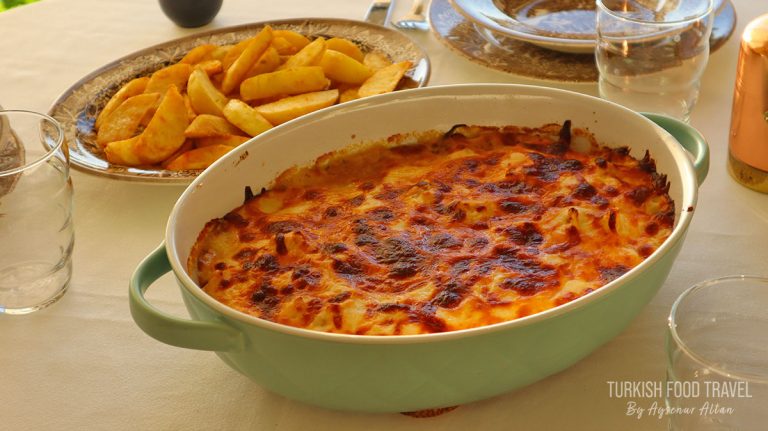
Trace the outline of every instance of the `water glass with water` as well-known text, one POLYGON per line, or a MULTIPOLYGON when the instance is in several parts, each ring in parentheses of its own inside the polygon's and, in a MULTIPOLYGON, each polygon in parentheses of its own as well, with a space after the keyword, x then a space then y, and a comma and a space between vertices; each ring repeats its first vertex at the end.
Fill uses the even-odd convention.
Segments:
POLYGON ((768 278, 741 276, 731 276, 699 283, 682 294, 673 305, 668 321, 667 348, 666 412, 671 430, 719 431, 724 430, 764 430, 768 425, 768 311, 768 278))
POLYGON ((596 61, 599 72, 599 91, 602 98, 621 104, 633 110, 664 114, 687 122, 698 98, 700 78, 706 66, 709 55, 709 40, 713 23, 713 0, 596 0, 597 32, 596 61))
POLYGON ((27 111, 0 111, 0 314, 26 314, 53 304, 65 293, 72 273, 71 257, 74 240, 72 220, 72 186, 69 174, 69 154, 60 125, 52 118, 46 115, 27 111))

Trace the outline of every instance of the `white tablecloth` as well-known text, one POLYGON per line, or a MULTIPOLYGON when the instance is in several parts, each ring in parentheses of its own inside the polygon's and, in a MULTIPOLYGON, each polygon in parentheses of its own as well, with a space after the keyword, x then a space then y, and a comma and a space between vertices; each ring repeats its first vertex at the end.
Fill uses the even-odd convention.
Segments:
MULTIPOLYGON (((434 419, 417 419, 397 414, 370 415, 329 411, 294 402, 268 392, 236 373, 211 353, 174 348, 151 339, 134 324, 128 311, 127 280, 139 261, 161 241, 168 213, 184 187, 137 184, 104 179, 74 171, 76 247, 74 254, 75 271, 69 292, 54 306, 29 316, 0 316, 0 429, 226 430, 350 430, 483 429, 666 430, 666 419, 626 416, 627 399, 610 398, 607 381, 664 381, 664 333, 666 317, 673 301, 686 287, 704 279, 738 273, 765 274, 768 257, 768 196, 749 191, 734 182, 726 173, 727 141, 739 35, 748 21, 768 10, 764 1, 736 0, 739 22, 736 36, 712 56, 703 79, 702 95, 690 121, 710 142, 713 166, 701 192, 699 204, 683 249, 664 287, 625 332, 574 366, 533 385, 505 395, 464 406, 434 419)), ((294 17, 362 18, 368 6, 367 0, 281 1, 226 0, 217 18, 205 28, 189 30, 176 27, 162 14, 156 0, 47 0, 0 13, 0 105, 46 112, 56 97, 81 77, 107 63, 142 48, 202 30, 251 22, 294 17)), ((465 82, 503 82, 551 85, 487 69, 457 56, 427 32, 409 34, 429 51, 433 68, 431 85, 465 82)), ((151 302, 171 313, 187 316, 177 287, 169 275, 149 291, 151 302)), ((556 86, 595 95, 595 84, 564 84, 556 86)), ((401 1, 393 15, 402 15, 409 5, 401 1)), ((650 405, 654 399, 637 399, 638 404, 650 405)))

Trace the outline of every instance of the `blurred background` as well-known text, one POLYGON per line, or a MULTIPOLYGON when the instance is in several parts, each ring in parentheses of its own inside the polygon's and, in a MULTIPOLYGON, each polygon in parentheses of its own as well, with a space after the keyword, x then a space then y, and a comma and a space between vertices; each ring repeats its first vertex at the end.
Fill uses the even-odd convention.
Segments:
POLYGON ((0 12, 4 11, 8 9, 26 4, 33 3, 38 1, 40 0, 0 0, 0 12))

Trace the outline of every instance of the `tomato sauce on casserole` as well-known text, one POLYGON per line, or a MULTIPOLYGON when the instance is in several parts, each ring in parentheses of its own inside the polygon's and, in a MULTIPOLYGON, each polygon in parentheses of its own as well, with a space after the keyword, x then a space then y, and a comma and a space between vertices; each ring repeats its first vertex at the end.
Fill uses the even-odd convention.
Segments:
POLYGON ((512 320, 559 306, 595 290, 627 272, 652 253, 669 236, 676 216, 666 176, 658 174, 649 153, 639 160, 630 156, 628 148, 601 148, 586 130, 572 129, 568 120, 564 125, 550 124, 538 128, 458 126, 410 145, 372 144, 355 150, 324 155, 311 166, 286 170, 269 189, 256 195, 247 187, 244 205, 206 224, 194 246, 187 265, 191 275, 210 296, 239 311, 278 323, 325 332, 367 335, 423 334, 458 330, 512 320))

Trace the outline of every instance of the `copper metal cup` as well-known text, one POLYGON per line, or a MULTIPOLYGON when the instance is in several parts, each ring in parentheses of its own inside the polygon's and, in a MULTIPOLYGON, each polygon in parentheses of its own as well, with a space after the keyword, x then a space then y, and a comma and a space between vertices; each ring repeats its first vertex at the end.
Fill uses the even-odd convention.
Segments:
POLYGON ((748 24, 742 36, 737 68, 730 129, 728 170, 732 177, 745 186, 764 193, 768 193, 768 14, 759 17, 748 24))

